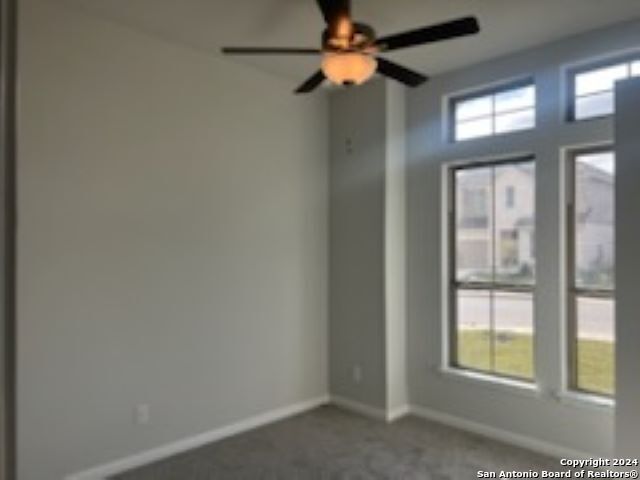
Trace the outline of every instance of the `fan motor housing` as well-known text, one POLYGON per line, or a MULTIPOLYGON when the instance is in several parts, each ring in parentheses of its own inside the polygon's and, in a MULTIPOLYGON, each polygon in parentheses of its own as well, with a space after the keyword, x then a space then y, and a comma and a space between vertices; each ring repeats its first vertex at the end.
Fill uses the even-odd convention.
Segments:
POLYGON ((375 52, 376 32, 371 26, 361 23, 353 23, 353 33, 349 39, 337 38, 332 36, 329 28, 324 30, 322 36, 322 46, 324 51, 333 52, 347 51, 364 52, 375 52))

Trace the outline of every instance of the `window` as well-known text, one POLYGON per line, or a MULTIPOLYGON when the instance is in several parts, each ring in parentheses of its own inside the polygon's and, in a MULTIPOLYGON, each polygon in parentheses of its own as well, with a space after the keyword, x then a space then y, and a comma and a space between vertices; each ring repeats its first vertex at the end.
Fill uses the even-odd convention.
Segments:
POLYGON ((634 76, 640 76, 640 57, 636 60, 613 63, 607 65, 574 71, 571 76, 571 90, 572 105, 570 115, 570 120, 582 120, 610 115, 614 113, 615 106, 614 91, 616 82, 634 76))
POLYGON ((535 112, 536 96, 535 87, 532 81, 527 82, 514 85, 485 93, 454 99, 452 103, 452 119, 453 137, 455 141, 460 141, 535 128, 535 112))
POLYGON ((615 391, 615 320, 614 279, 615 257, 614 242, 615 160, 613 152, 608 149, 575 153, 571 163, 569 210, 570 265, 569 318, 572 388, 581 391, 603 395, 613 395, 615 391))
POLYGON ((533 291, 535 280, 535 259, 532 255, 535 231, 535 167, 532 159, 528 158, 505 163, 457 168, 451 171, 452 207, 450 219, 451 245, 451 261, 450 310, 452 314, 450 325, 450 362, 455 367, 526 380, 534 379, 534 350, 533 291), (512 208, 507 208, 499 196, 507 186, 517 187, 520 201, 512 208), (470 192, 484 192, 482 203, 469 204, 470 192))

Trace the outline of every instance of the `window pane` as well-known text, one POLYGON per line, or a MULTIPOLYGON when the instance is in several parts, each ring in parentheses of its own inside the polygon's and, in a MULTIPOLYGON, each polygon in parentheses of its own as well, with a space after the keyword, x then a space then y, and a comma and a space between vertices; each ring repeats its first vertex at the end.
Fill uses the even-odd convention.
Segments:
POLYGON ((485 281, 492 280, 492 251, 491 238, 492 233, 491 216, 491 208, 492 168, 459 169, 456 173, 456 235, 456 277, 458 281, 485 281))
POLYGON ((601 299, 581 297, 577 299, 577 385, 579 389, 601 394, 612 395, 615 390, 615 302, 611 299, 601 299))
POLYGON ((535 164, 528 161, 459 169, 454 175, 456 273, 457 289, 452 292, 455 302, 455 345, 457 357, 452 359, 455 366, 529 380, 533 378, 534 363, 533 358, 533 298, 534 268, 535 164), (526 293, 512 293, 508 287, 514 285, 529 286, 526 293), (481 283, 481 289, 471 289, 465 282, 481 283))
POLYGON ((614 114, 613 113, 615 109, 614 92, 608 92, 606 93, 598 94, 585 97, 577 98, 575 108, 575 118, 578 120, 602 116, 614 114))
POLYGON ((579 96, 610 90, 609 91, 613 90, 616 81, 622 79, 627 78, 629 74, 629 65, 625 63, 587 72, 576 75, 575 79, 576 85, 576 95, 579 96))
POLYGON ((454 110, 455 140, 459 141, 489 136, 499 133, 506 133, 535 127, 535 112, 536 92, 534 84, 521 87, 502 90, 492 94, 455 102, 454 110))
POLYGON ((455 115, 456 121, 460 121, 472 119, 485 116, 492 116, 493 102, 492 95, 483 97, 457 102, 455 115))
POLYGON ((535 106, 535 89, 533 85, 498 93, 495 97, 495 105, 496 113, 501 113, 529 108, 535 106))
POLYGON ((457 291, 457 366, 487 371, 491 370, 491 325, 490 317, 491 313, 490 292, 486 291, 457 291))
POLYGON ((614 243, 614 211, 615 163, 613 153, 600 153, 577 156, 576 160, 575 173, 575 281, 577 287, 604 290, 614 289, 614 262, 615 258, 614 243))
POLYGON ((494 309, 495 323, 494 327, 495 371, 500 374, 528 379, 532 379, 534 375, 534 343, 533 336, 534 332, 533 317, 533 294, 510 293, 496 292, 494 296, 494 309))
POLYGON ((535 250, 532 246, 535 240, 535 170, 532 163, 527 163, 499 166, 495 168, 495 194, 496 198, 495 213, 495 235, 494 239, 495 257, 495 281, 499 283, 514 284, 534 284, 535 259, 532 254, 535 250), (509 206, 512 199, 513 207, 509 206), (513 195, 513 199, 508 198, 513 195))
POLYGON ((456 126, 456 140, 464 140, 492 135, 493 131, 493 122, 491 117, 458 123, 456 126))
POLYGON ((533 109, 506 114, 496 116, 496 133, 505 133, 527 129, 535 128, 535 113, 533 109))
POLYGON ((640 76, 640 61, 635 61, 637 62, 633 62, 631 68, 631 74, 634 76, 640 76))
POLYGON ((516 191, 514 186, 508 186, 505 191, 505 204, 506 208, 514 208, 516 203, 516 191))

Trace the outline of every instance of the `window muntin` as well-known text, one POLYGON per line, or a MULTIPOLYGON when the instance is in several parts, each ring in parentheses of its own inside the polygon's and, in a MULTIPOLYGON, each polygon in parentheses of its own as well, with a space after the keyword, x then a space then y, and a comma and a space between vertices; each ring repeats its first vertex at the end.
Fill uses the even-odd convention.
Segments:
POLYGON ((570 269, 571 282, 569 294, 570 359, 572 375, 570 388, 599 395, 610 396, 615 393, 615 286, 614 281, 615 259, 615 155, 609 150, 575 153, 571 163, 571 189, 569 226, 570 232, 570 269))
POLYGON ((534 237, 535 233, 535 168, 532 159, 504 163, 460 168, 452 171, 452 195, 454 206, 451 221, 453 279, 450 291, 452 312, 451 333, 451 362, 454 367, 531 381, 534 377, 534 350, 533 291, 535 279, 534 237), (470 192, 485 191, 483 204, 469 204, 470 192), (509 208, 502 199, 510 187, 519 201, 509 208))
POLYGON ((456 99, 452 102, 453 114, 452 128, 454 141, 461 141, 535 128, 535 114, 536 94, 535 87, 531 81, 527 83, 504 88, 487 93, 474 96, 456 99))
POLYGON ((610 115, 614 113, 615 107, 614 91, 616 82, 634 76, 640 76, 640 61, 625 61, 588 69, 582 69, 572 74, 572 120, 582 120, 610 115))

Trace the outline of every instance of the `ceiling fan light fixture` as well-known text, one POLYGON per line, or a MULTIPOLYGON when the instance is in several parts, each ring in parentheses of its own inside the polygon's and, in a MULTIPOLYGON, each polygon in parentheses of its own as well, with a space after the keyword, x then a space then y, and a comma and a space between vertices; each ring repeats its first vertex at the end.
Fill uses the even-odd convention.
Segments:
POLYGON ((373 76, 377 69, 377 60, 370 54, 359 52, 327 52, 323 54, 322 69, 325 76, 333 83, 339 85, 359 85, 367 81, 373 76))
POLYGON ((477 17, 468 16, 379 37, 371 26, 354 20, 351 14, 351 0, 315 0, 326 26, 322 31, 319 48, 273 47, 223 47, 222 52, 228 55, 321 55, 321 66, 295 90, 295 94, 306 94, 315 90, 328 80, 337 85, 359 85, 364 83, 376 73, 382 76, 396 81, 408 87, 418 87, 428 80, 427 76, 398 64, 382 56, 393 51, 474 35, 480 32, 480 27, 477 17))

